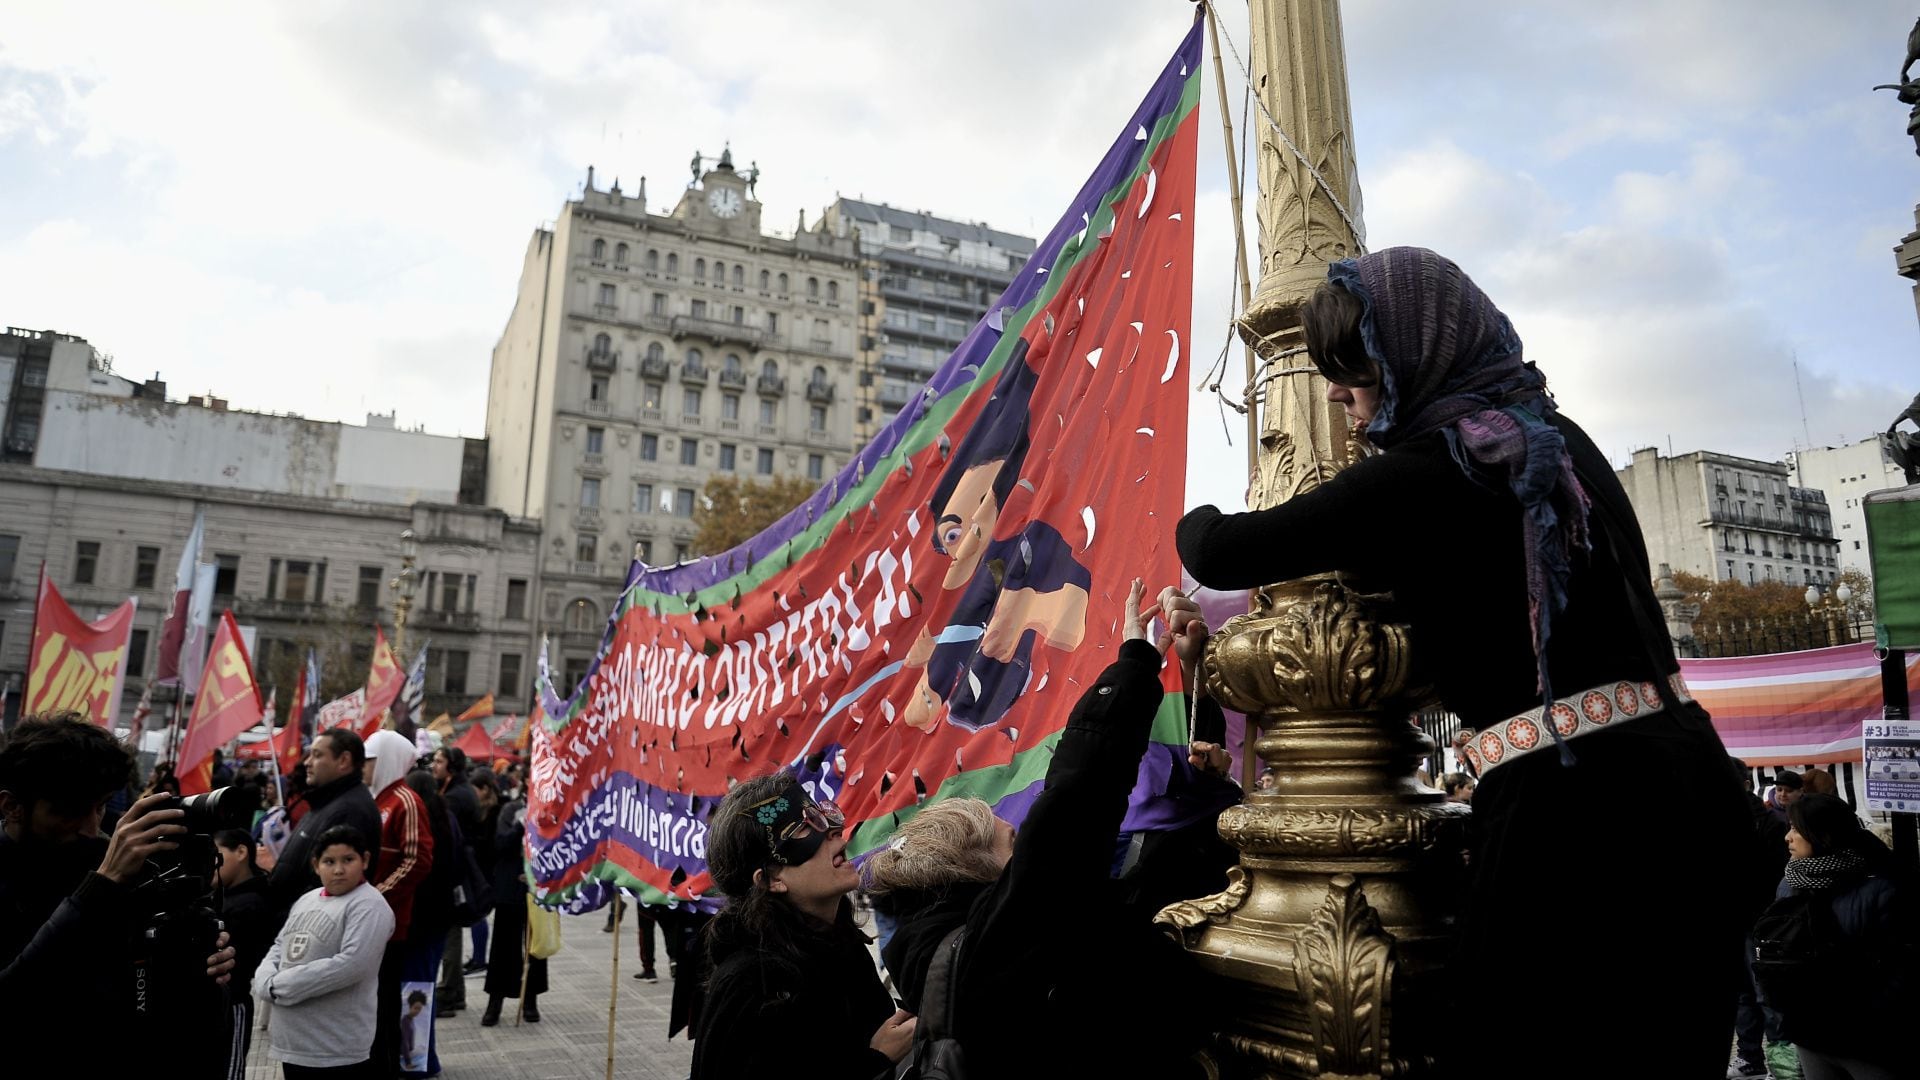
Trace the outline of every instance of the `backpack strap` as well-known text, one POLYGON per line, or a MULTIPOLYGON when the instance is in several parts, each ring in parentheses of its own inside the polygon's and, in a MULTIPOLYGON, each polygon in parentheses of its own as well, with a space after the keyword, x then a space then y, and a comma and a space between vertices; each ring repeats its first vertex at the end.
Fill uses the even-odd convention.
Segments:
POLYGON ((918 1033, 926 1036, 929 1041, 950 1038, 954 1036, 955 976, 957 957, 965 936, 966 926, 962 923, 942 939, 931 963, 922 994, 918 1033))

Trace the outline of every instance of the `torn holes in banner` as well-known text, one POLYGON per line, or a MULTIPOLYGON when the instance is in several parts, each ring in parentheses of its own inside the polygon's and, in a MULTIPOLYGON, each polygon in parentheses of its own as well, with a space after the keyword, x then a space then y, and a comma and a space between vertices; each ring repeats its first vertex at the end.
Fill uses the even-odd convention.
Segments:
POLYGON ((683 867, 676 867, 670 877, 670 889, 678 889, 684 884, 687 879, 688 875, 683 867))
POLYGON ((1096 523, 1094 509, 1090 506, 1084 506, 1081 515, 1086 531, 1087 539, 1080 551, 1084 552, 1089 549, 1093 541, 1096 531, 1096 523))
POLYGON ((914 769, 911 773, 917 802, 924 802, 928 795, 928 789, 918 770, 914 769))

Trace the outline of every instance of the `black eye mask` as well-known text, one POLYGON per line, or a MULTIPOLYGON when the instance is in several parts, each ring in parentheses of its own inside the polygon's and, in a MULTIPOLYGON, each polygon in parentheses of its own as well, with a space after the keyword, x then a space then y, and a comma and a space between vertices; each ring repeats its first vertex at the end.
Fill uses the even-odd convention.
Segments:
POLYGON ((740 814, 753 820, 763 828, 771 858, 785 865, 799 865, 811 859, 832 831, 844 826, 844 815, 834 803, 813 800, 797 782, 789 782, 785 791, 744 809, 740 814))

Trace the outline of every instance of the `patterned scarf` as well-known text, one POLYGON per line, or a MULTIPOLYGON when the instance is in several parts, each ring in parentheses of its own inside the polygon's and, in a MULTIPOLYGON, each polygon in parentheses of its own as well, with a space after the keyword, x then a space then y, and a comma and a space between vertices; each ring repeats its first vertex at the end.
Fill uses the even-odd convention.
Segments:
MULTIPOLYGON (((1331 265, 1327 278, 1361 300, 1364 310, 1360 327, 1363 344, 1381 371, 1380 406, 1365 432, 1370 443, 1383 450, 1440 430, 1457 464, 1476 482, 1502 481, 1522 505, 1526 576, 1538 689, 1546 709, 1553 702, 1546 652, 1554 617, 1565 608, 1573 551, 1588 551, 1588 499, 1576 477, 1563 435, 1546 421, 1557 411, 1540 370, 1523 359, 1522 344, 1508 319, 1454 262, 1426 249, 1399 246, 1331 265)), ((1546 725, 1559 747, 1562 764, 1572 765, 1572 754, 1554 725, 1546 725)))
POLYGON ((1866 859, 1861 853, 1848 849, 1842 849, 1831 854, 1791 860, 1786 866, 1784 875, 1786 884, 1797 891, 1829 891, 1844 883, 1845 879, 1859 876, 1866 866, 1866 859))

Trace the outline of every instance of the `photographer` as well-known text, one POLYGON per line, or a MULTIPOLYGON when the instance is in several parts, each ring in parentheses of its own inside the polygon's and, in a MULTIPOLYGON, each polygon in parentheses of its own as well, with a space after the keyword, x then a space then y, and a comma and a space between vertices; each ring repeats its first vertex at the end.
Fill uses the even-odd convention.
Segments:
MULTIPOLYGON (((13 1032, 31 1032, 39 1045, 72 1049, 90 1047, 101 1072, 149 1049, 141 1037, 101 1040, 101 1031, 122 1032, 138 1021, 134 968, 142 960, 140 935, 150 915, 135 888, 148 875, 147 859, 174 851, 188 832, 187 815, 164 790, 139 799, 126 811, 110 839, 99 832, 107 797, 126 783, 133 770, 133 757, 107 732, 72 713, 24 719, 0 744, 0 977, 0 1010, 13 1032)), ((223 998, 235 957, 223 931, 205 965, 206 990, 223 998)), ((210 1030, 176 1032, 183 1040, 223 1047, 232 1039, 231 1014, 223 1008, 208 1012, 210 1030)))

